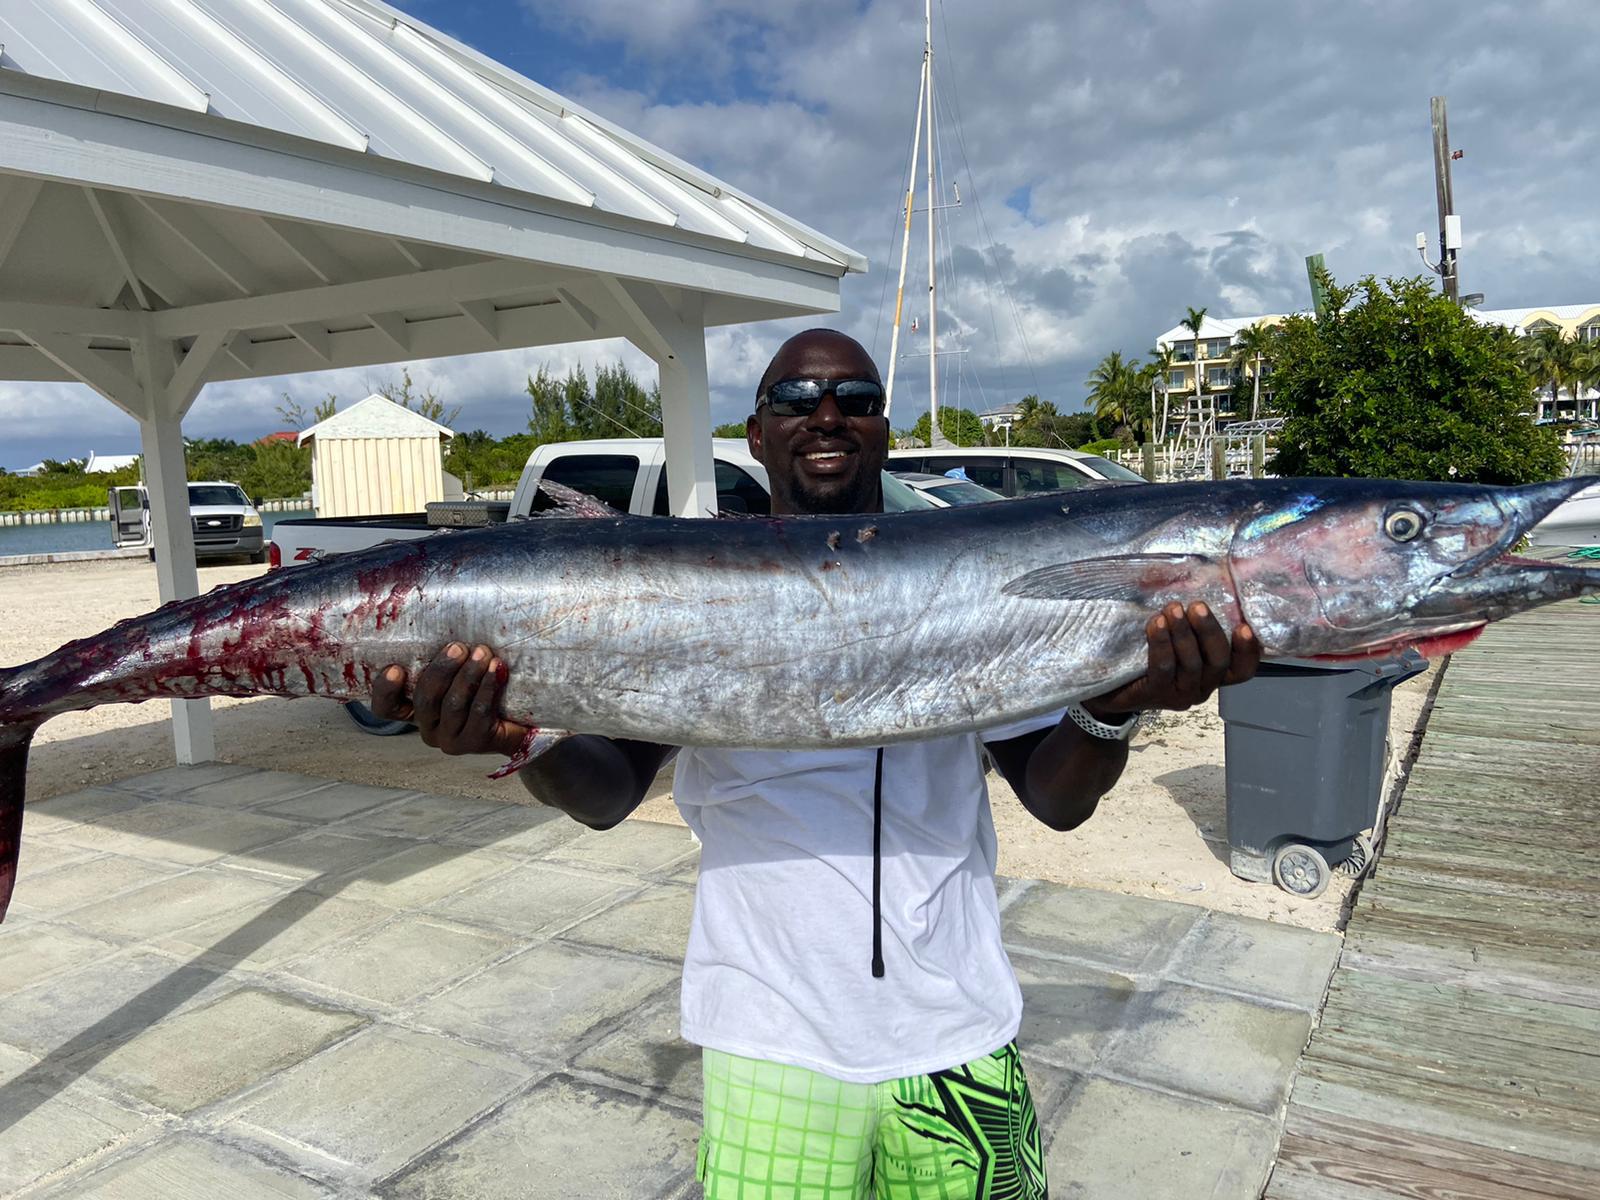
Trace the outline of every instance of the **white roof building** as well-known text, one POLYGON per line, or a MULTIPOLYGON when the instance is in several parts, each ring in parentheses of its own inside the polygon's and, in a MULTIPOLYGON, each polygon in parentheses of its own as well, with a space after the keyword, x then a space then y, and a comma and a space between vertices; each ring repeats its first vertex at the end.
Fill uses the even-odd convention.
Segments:
MULTIPOLYGON (((1231 339, 1245 329, 1262 322, 1277 323, 1287 314, 1267 314, 1255 316, 1219 318, 1206 314, 1201 321, 1200 338, 1206 340, 1231 339)), ((1193 342, 1194 334, 1187 326, 1179 324, 1159 335, 1155 343, 1158 347, 1193 342)))
POLYGON ((135 465, 139 460, 139 455, 101 455, 91 451, 86 459, 84 469, 86 474, 111 473, 135 465))

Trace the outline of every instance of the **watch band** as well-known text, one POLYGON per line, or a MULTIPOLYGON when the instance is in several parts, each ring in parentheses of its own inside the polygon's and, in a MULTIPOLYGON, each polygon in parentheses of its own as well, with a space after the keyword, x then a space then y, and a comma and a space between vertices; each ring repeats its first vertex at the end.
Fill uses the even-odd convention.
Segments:
POLYGON ((1133 712, 1124 723, 1117 725, 1108 724, 1094 717, 1080 703, 1072 702, 1066 705, 1066 715, 1080 728, 1090 735, 1104 740, 1125 741, 1129 739, 1142 723, 1145 714, 1141 712, 1133 712))

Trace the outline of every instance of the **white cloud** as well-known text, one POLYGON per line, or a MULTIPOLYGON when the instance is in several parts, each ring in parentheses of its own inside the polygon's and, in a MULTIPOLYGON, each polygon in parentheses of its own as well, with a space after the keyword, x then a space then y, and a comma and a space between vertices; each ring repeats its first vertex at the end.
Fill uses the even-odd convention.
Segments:
MULTIPOLYGON (((1092 364, 1111 349, 1138 356, 1192 304, 1217 313, 1291 310, 1307 303, 1304 256, 1321 251, 1338 277, 1420 273, 1413 234, 1436 229, 1427 98, 1449 96, 1457 198, 1467 234, 1462 281, 1494 306, 1600 299, 1600 225, 1592 202, 1596 133, 1579 99, 1600 32, 1600 5, 1577 0, 1455 6, 1391 4, 1386 0, 1286 0, 1271 7, 1239 0, 1141 0, 1085 6, 997 1, 934 7, 947 177, 960 179, 964 203, 950 224, 956 270, 944 287, 940 327, 960 331, 987 395, 1039 388, 1064 406, 1076 405, 1092 364), (1026 215, 1005 202, 1025 194, 1026 215)), ((845 280, 839 323, 885 356, 894 242, 920 59, 921 7, 896 0, 659 0, 524 0, 526 20, 578 48, 564 74, 540 80, 871 257, 873 274, 845 280)), ((505 432, 522 425, 522 378, 547 356, 557 368, 614 354, 611 348, 581 347, 413 367, 466 409, 460 422, 505 432)), ((313 401, 327 388, 355 396, 363 379, 312 377, 216 387, 198 404, 190 424, 244 438, 273 425, 276 397, 285 386, 313 401)), ((740 418, 771 349, 804 321, 711 331, 707 341, 716 421, 740 418)), ((67 410, 60 436, 75 447, 90 429, 124 420, 92 403, 67 410)), ((921 359, 902 363, 909 405, 924 387, 921 359)), ((22 418, 21 393, 0 387, 0 420, 22 418)), ((924 315, 925 282, 908 283, 908 314, 924 315)))

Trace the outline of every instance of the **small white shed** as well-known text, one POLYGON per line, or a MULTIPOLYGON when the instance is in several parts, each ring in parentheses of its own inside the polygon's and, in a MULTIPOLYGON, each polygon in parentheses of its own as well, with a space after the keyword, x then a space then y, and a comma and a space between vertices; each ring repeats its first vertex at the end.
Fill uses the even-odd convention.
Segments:
POLYGON ((452 431, 378 394, 373 394, 299 434, 298 445, 312 444, 313 505, 318 517, 346 517, 421 512, 429 502, 447 498, 442 462, 443 441, 454 436, 452 431))

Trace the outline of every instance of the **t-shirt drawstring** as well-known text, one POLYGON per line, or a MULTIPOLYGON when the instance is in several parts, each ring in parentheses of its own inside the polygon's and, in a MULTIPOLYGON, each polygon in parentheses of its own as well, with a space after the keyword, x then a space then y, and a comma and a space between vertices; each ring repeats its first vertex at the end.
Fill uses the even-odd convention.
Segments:
POLYGON ((884 978, 885 972, 882 950, 882 924, 880 899, 881 869, 882 784, 884 749, 878 748, 876 758, 874 793, 873 869, 872 883, 873 926, 873 945, 871 971, 874 978, 884 978))

